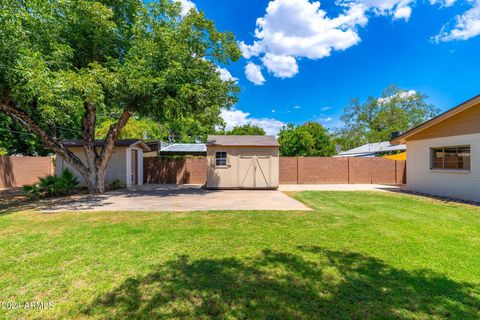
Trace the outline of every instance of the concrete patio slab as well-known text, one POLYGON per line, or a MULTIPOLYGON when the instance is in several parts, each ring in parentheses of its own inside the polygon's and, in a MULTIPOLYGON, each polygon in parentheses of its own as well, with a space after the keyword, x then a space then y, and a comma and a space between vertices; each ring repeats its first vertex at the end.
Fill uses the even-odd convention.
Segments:
POLYGON ((401 191, 401 186, 397 185, 368 184, 332 184, 306 185, 304 184, 296 185, 280 185, 279 191, 291 192, 308 191, 383 191, 381 192, 390 191, 401 191))
POLYGON ((86 211, 172 211, 179 212, 183 211, 236 210, 292 210, 312 210, 301 203, 279 191, 269 190, 203 190, 200 185, 145 185, 137 188, 112 192, 102 195, 88 195, 78 196, 52 201, 43 201, 38 209, 43 212, 86 211))

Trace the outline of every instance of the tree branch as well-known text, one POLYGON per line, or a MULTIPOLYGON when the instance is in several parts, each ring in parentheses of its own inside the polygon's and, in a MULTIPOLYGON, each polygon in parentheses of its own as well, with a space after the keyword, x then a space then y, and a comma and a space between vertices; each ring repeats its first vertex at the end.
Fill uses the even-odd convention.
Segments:
POLYGON ((0 111, 4 113, 16 122, 23 128, 28 131, 34 134, 48 147, 59 155, 64 159, 83 175, 87 175, 89 170, 77 156, 71 152, 68 148, 64 146, 62 142, 55 138, 50 136, 39 126, 24 112, 14 107, 7 103, 0 103, 0 111))
POLYGON ((120 134, 122 129, 123 129, 133 114, 133 112, 128 110, 124 110, 118 121, 116 123, 111 125, 107 134, 105 141, 105 143, 102 148, 100 155, 98 159, 99 163, 97 164, 100 168, 105 169, 113 153, 114 146, 115 142, 120 134))
POLYGON ((84 147, 87 164, 88 168, 93 168, 96 164, 96 160, 98 156, 95 145, 95 136, 96 114, 96 106, 92 104, 85 102, 84 105, 85 112, 84 116, 82 120, 82 126, 84 147))

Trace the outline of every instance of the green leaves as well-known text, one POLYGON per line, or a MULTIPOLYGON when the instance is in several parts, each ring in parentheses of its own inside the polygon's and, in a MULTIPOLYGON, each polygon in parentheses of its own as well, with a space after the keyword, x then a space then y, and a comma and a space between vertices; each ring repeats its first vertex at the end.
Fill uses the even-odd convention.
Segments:
POLYGON ((69 169, 65 169, 58 177, 52 175, 41 178, 38 184, 27 185, 23 186, 23 191, 26 196, 31 200, 36 199, 41 197, 54 196, 66 195, 72 192, 76 188, 79 183, 77 179, 69 169))
POLYGON ((150 118, 166 126, 190 119, 197 125, 206 127, 199 131, 207 131, 222 123, 219 116, 221 108, 228 108, 236 103, 239 87, 232 81, 222 81, 216 67, 240 59, 241 53, 232 33, 218 31, 213 22, 205 18, 202 12, 191 11, 188 15, 181 18, 179 5, 169 0, 159 0, 148 3, 138 0, 67 0, 57 1, 52 0, 34 1, 5 0, 0 5, 0 83, 0 99, 7 100, 34 119, 50 135, 61 139, 67 136, 57 127, 67 127, 80 132, 85 103, 94 105, 98 113, 97 117, 113 123, 124 110, 130 111, 142 118, 150 118))
MULTIPOLYGON (((121 133, 119 139, 133 139, 156 140, 166 140, 168 137, 168 130, 163 126, 152 120, 143 118, 132 118, 124 128, 121 133)), ((109 131, 110 127, 114 122, 112 120, 108 120, 101 123, 96 132, 96 139, 104 139, 109 131)))
POLYGON ((416 91, 409 91, 400 89, 394 85, 385 89, 381 97, 369 97, 366 102, 362 103, 356 99, 352 100, 350 105, 345 108, 345 112, 341 119, 347 124, 344 129, 337 131, 337 141, 342 144, 344 149, 350 149, 366 143, 380 142, 390 140, 390 134, 396 131, 404 132, 420 124, 437 115, 439 111, 436 107, 426 102, 426 96, 416 91))
POLYGON ((266 133, 263 128, 260 127, 255 125, 247 124, 242 126, 237 126, 228 131, 224 132, 224 134, 229 135, 259 135, 263 136, 267 134, 266 133))
POLYGON ((322 156, 327 157, 335 154, 335 147, 328 131, 320 124, 316 122, 308 122, 300 126, 295 126, 292 124, 287 125, 286 127, 282 128, 279 134, 278 140, 280 144, 280 152, 282 156, 322 156))

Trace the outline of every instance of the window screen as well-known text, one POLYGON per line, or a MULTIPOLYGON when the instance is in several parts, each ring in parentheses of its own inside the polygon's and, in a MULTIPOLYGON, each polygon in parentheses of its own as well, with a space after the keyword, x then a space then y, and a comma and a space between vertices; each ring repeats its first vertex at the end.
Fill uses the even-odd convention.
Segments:
POLYGON ((227 153, 225 152, 216 152, 215 160, 216 162, 216 166, 226 166, 227 164, 227 153))
POLYGON ((470 159, 471 155, 470 150, 470 146, 460 146, 456 147, 431 148, 431 169, 451 169, 470 170, 470 159))

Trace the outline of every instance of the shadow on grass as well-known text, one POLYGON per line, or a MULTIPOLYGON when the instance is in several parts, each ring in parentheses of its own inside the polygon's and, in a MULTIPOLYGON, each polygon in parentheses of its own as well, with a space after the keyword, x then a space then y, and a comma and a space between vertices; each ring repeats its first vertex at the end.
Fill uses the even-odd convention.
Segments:
POLYGON ((30 201, 27 201, 23 195, 21 188, 9 188, 0 190, 0 216, 3 215, 16 212, 25 209, 27 210, 32 208, 32 205, 30 201))
POLYGON ((84 314, 109 319, 196 318, 293 319, 343 319, 432 317, 466 319, 479 318, 480 290, 470 284, 455 282, 441 275, 426 271, 409 272, 393 268, 378 259, 355 253, 332 251, 317 247, 301 247, 302 255, 266 250, 256 258, 240 260, 235 258, 191 260, 185 256, 161 266, 155 271, 143 277, 128 278, 119 288, 97 299, 84 310, 84 314))

